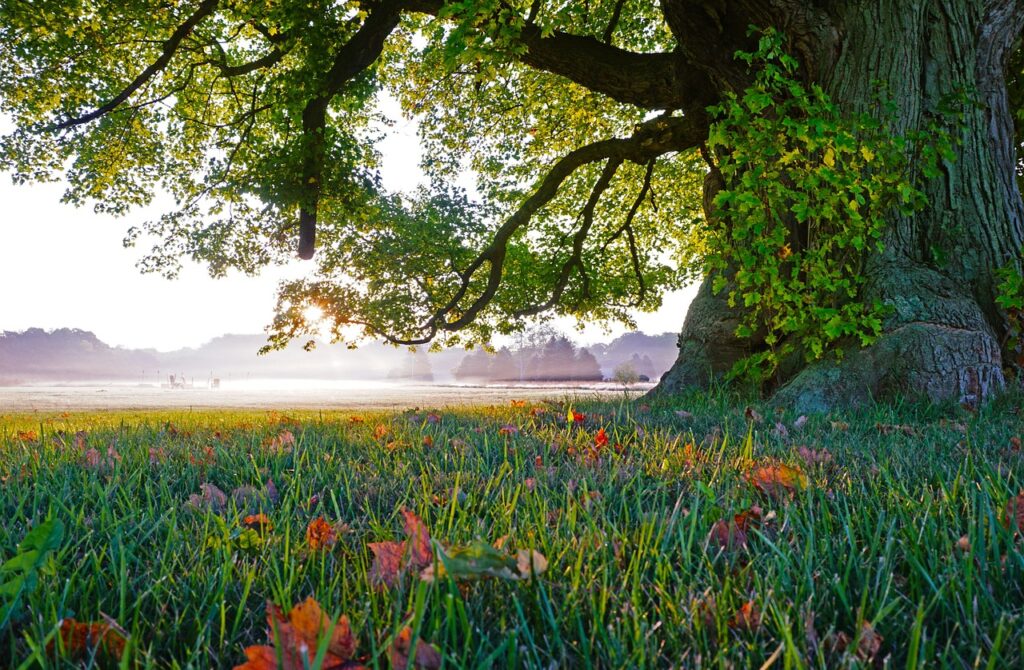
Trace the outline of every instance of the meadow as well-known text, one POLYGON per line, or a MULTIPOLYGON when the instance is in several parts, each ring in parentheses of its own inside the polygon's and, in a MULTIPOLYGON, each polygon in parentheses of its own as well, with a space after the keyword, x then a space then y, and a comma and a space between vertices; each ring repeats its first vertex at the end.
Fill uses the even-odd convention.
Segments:
POLYGON ((0 563, 0 666, 16 668, 114 667, 131 668, 330 668, 937 667, 1024 667, 1024 454, 1021 450, 1021 396, 1006 397, 974 413, 958 407, 879 406, 843 415, 804 417, 723 397, 658 401, 520 401, 484 408, 427 408, 406 412, 275 411, 173 411, 15 414, 0 417, 0 563))

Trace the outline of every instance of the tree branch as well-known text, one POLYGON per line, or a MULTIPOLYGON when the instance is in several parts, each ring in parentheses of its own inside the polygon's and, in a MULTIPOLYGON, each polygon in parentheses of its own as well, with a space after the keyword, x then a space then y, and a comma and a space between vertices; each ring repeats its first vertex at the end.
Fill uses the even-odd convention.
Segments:
POLYGON ((124 102, 135 92, 143 86, 154 76, 166 68, 181 43, 193 30, 199 23, 214 12, 219 0, 204 0, 192 15, 179 25, 168 39, 164 41, 161 55, 116 96, 100 107, 84 115, 72 118, 58 124, 47 127, 47 131, 62 130, 87 123, 100 117, 115 109, 124 102))
POLYGON ((399 23, 402 6, 400 0, 386 0, 372 8, 366 20, 353 37, 338 50, 331 68, 326 74, 316 95, 307 102, 302 114, 303 136, 306 151, 302 177, 304 196, 300 207, 298 256, 302 259, 312 259, 314 252, 318 209, 324 160, 324 134, 329 103, 349 81, 373 63, 381 53, 386 39, 399 23))

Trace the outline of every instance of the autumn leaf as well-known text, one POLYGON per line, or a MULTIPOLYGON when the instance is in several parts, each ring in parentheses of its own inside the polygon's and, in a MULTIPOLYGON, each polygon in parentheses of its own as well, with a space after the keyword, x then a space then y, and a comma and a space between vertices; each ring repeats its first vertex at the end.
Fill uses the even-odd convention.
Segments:
POLYGON ((193 494, 189 496, 186 506, 194 510, 199 511, 207 510, 216 513, 218 513, 224 509, 227 503, 227 496, 222 490, 212 484, 205 483, 200 485, 200 494, 193 494))
POLYGON ((811 468, 821 465, 826 465, 832 462, 833 458, 830 452, 826 449, 822 449, 818 450, 809 448, 805 446, 800 446, 797 450, 797 454, 801 460, 805 463, 805 465, 811 468))
POLYGON ((723 550, 729 551, 747 548, 748 532, 759 527, 762 517, 762 509, 755 505, 731 518, 721 519, 712 526, 708 540, 709 544, 716 546, 723 550))
POLYGON ((1024 532, 1024 490, 1015 497, 1010 499, 1006 505, 1003 523, 1005 527, 1016 532, 1024 532))
MULTIPOLYGON (((58 634, 63 654, 70 659, 77 661, 86 660, 95 654, 104 655, 116 661, 120 661, 124 652, 126 641, 124 637, 107 623, 82 623, 72 618, 68 618, 61 621, 58 634)), ((55 650, 54 639, 47 644, 47 653, 52 656, 55 650)))
POLYGON ((374 558, 369 574, 370 582, 375 585, 382 585, 390 588, 394 586, 403 570, 403 566, 406 549, 405 542, 390 542, 371 543, 367 545, 373 554, 374 558))
POLYGON ((802 471, 797 468, 783 464, 768 464, 757 467, 743 477, 759 491, 769 496, 776 497, 784 494, 791 495, 797 490, 806 488, 808 484, 808 478, 802 471))
POLYGON ((512 436, 516 435, 520 432, 517 426, 510 424, 505 424, 500 427, 497 434, 504 436, 512 436))
POLYGON ((342 616, 333 623, 323 612, 318 602, 310 597, 292 609, 287 618, 278 606, 268 600, 266 608, 271 645, 256 645, 246 648, 247 663, 235 666, 235 670, 303 670, 311 665, 322 643, 326 643, 326 651, 320 669, 332 670, 344 667, 355 652, 355 642, 347 616, 342 616))
POLYGON ((744 411, 745 419, 749 422, 760 424, 763 420, 763 416, 754 408, 750 406, 747 406, 744 411))
POLYGON ((440 668, 442 660, 440 653, 432 646, 421 640, 416 641, 415 649, 410 656, 412 645, 412 630, 405 626, 393 640, 389 651, 391 663, 393 670, 401 670, 411 667, 416 670, 435 670, 440 668))
POLYGON ((247 515, 243 520, 243 526, 261 532, 268 532, 272 530, 273 526, 268 516, 262 513, 251 515, 247 515))
POLYGON ((329 549, 334 545, 337 539, 337 533, 335 527, 329 523, 321 516, 310 521, 306 530, 306 537, 307 543, 312 550, 329 549))
MULTIPOLYGON (((872 661, 879 652, 884 638, 867 622, 863 622, 854 652, 861 661, 872 661)), ((852 641, 851 636, 841 631, 830 636, 826 641, 826 646, 834 653, 840 654, 848 650, 852 641)))
POLYGON ((608 445, 609 439, 606 433, 604 428, 602 426, 594 436, 594 443, 596 448, 602 448, 608 445))
POLYGON ((526 400, 518 400, 514 399, 510 401, 511 407, 516 408, 521 408, 525 407, 527 403, 526 400))
POLYGON ((389 427, 383 424, 377 424, 374 430, 373 435, 375 439, 380 440, 389 434, 390 430, 389 427))
POLYGON ((744 603, 730 620, 728 624, 731 629, 752 633, 756 633, 760 629, 762 622, 762 614, 755 602, 752 600, 744 603))
POLYGON ((38 435, 36 431, 32 430, 25 431, 17 431, 15 438, 19 441, 24 442, 34 442, 38 441, 38 435))
POLYGON ((438 564, 429 566, 419 574, 422 580, 430 582, 448 575, 454 579, 478 579, 484 577, 494 577, 514 581, 520 581, 545 572, 548 566, 547 558, 535 550, 519 550, 514 557, 483 540, 479 539, 467 545, 449 548, 440 552, 438 564))
POLYGON ((403 508, 401 512, 404 518, 404 530, 407 536, 411 551, 410 560, 412 565, 419 570, 433 563, 433 553, 429 531, 422 519, 410 510, 403 508))

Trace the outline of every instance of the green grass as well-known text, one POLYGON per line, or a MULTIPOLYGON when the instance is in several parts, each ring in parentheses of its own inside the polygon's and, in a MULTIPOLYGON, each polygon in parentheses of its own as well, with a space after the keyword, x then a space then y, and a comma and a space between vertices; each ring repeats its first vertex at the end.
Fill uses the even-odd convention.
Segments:
POLYGON ((586 423, 568 428, 565 407, 554 403, 535 418, 527 407, 439 411, 440 423, 427 422, 427 413, 362 414, 363 424, 340 412, 231 412, 0 416, 0 560, 9 559, 27 532, 51 515, 64 522, 65 536, 0 637, 0 667, 73 667, 48 657, 45 648, 63 617, 99 622, 105 614, 131 634, 122 667, 230 667, 244 661, 245 646, 266 643, 264 604, 268 598, 287 608, 309 596, 351 618, 365 665, 387 668, 390 639, 406 624, 443 654, 445 667, 758 667, 770 660, 775 668, 852 666, 1012 668, 1024 666, 1024 555, 1021 541, 1003 522, 1007 501, 1023 488, 1024 456, 1008 447, 1020 430, 1019 398, 1009 397, 973 416, 957 408, 876 408, 847 416, 813 417, 798 431, 794 415, 763 410, 765 422, 749 425, 741 405, 699 398, 648 407, 635 403, 580 403, 586 423), (533 581, 421 582, 408 577, 392 591, 371 587, 369 542, 402 539, 402 506, 419 514, 442 546, 508 537, 508 548, 535 548, 551 561, 547 572, 533 581), (275 525, 264 546, 249 550, 217 539, 237 531, 244 510, 231 501, 220 515, 189 510, 185 501, 207 481, 229 493, 240 486, 260 487, 269 476, 281 492, 278 504, 262 507, 275 525), (801 467, 810 485, 791 496, 767 497, 745 480, 751 463, 772 459, 801 467), (743 548, 723 551, 707 539, 714 523, 755 505, 769 518, 743 548), (331 551, 309 552, 303 531, 317 515, 350 527, 331 551), (875 659, 858 658, 855 641, 841 654, 830 644, 841 631, 852 636, 866 623, 885 639, 875 659), (111 446, 121 459, 90 468, 73 436, 78 429, 103 457, 111 446), (750 631, 729 625, 739 607, 750 600, 764 613, 760 627, 750 631), (834 462, 810 468, 797 456, 798 446, 829 450, 834 462), (297 445, 286 454, 264 445, 283 430, 293 431, 297 445), (597 429, 604 426, 612 443, 595 455, 590 450, 597 429), (878 424, 910 424, 915 434, 880 432, 878 424), (788 438, 772 432, 776 419, 788 426, 788 438), (505 423, 519 427, 518 435, 498 435, 505 423), (378 423, 391 429, 384 439, 373 435, 378 423))

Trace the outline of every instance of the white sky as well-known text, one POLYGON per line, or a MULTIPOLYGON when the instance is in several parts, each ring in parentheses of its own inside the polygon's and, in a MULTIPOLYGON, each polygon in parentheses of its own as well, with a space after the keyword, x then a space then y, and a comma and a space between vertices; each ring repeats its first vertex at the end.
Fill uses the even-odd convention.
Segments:
MULTIPOLYGON (((285 268, 270 268, 257 278, 235 274, 223 279, 211 279, 200 265, 188 262, 177 280, 141 274, 134 266, 146 244, 141 239, 139 249, 124 249, 121 242, 128 227, 152 217, 159 207, 117 218, 60 203, 63 187, 59 184, 12 185, 9 174, 0 174, 0 330, 20 331, 30 327, 46 328, 73 327, 94 331, 101 340, 113 345, 166 350, 199 345, 223 333, 260 333, 272 318, 277 281, 312 270, 312 264, 297 261, 285 268)), ((381 147, 384 158, 382 177, 388 190, 411 191, 422 177, 418 169, 420 151, 413 122, 400 120, 381 147)), ((679 330, 696 287, 670 295, 657 313, 636 315, 640 329, 651 334, 679 330)), ((572 332, 574 338, 588 343, 608 337, 599 327, 589 327, 583 334, 572 332)), ((556 328, 572 331, 570 322, 555 323, 556 328)), ((385 105, 392 118, 398 118, 391 105, 385 105)), ((614 327, 612 334, 624 333, 624 328, 614 327)), ((9 129, 0 122, 0 133, 9 129)))

